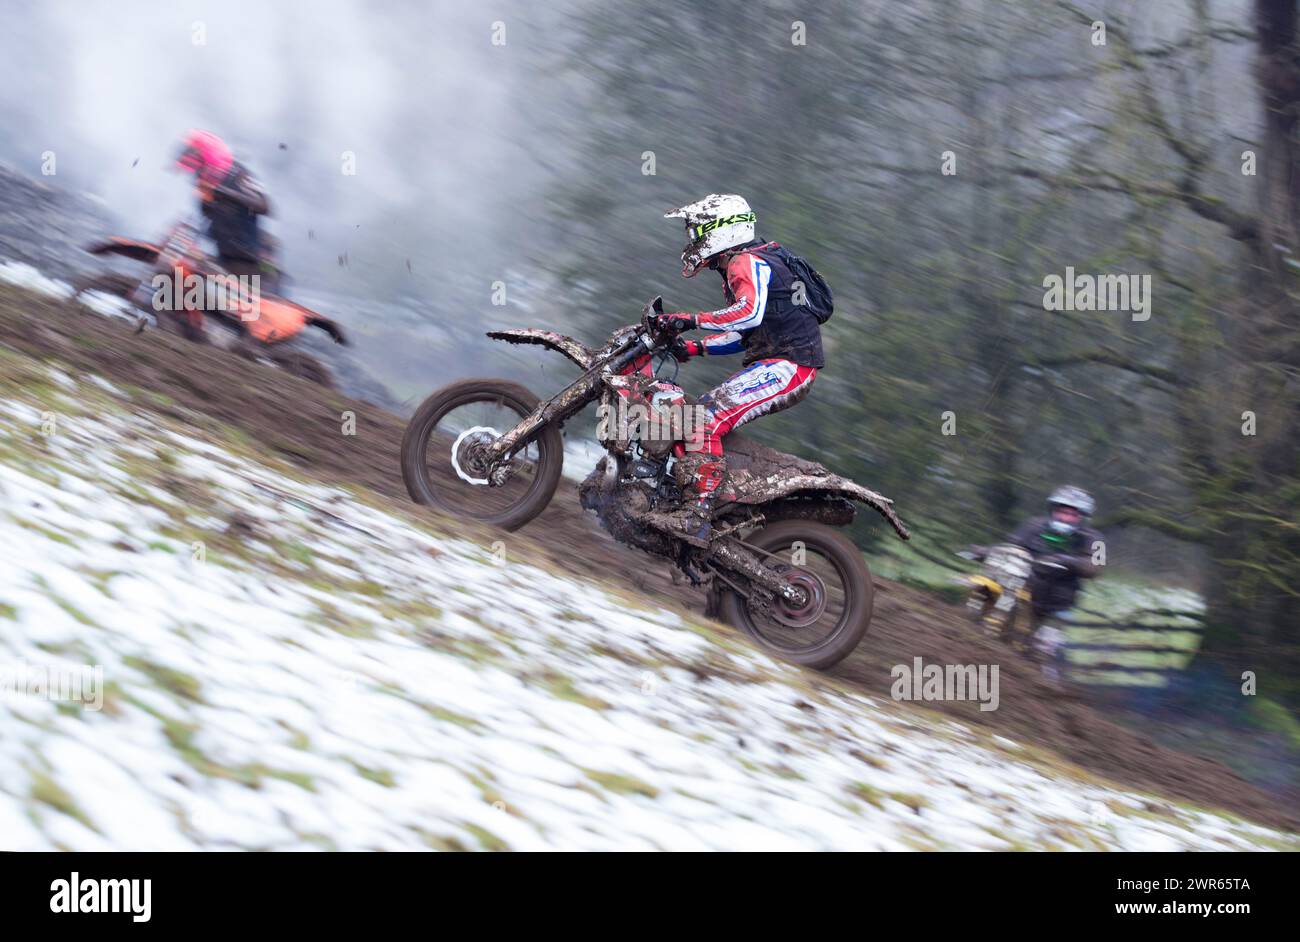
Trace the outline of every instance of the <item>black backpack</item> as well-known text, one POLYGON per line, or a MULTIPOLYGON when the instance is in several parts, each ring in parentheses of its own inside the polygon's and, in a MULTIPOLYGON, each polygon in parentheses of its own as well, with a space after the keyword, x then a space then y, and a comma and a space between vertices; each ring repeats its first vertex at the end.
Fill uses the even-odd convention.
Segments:
MULTIPOLYGON (((792 254, 778 243, 771 242, 746 250, 762 257, 771 256, 781 261, 790 272, 794 284, 803 284, 804 298, 802 303, 821 325, 826 323, 833 314, 833 293, 825 279, 802 257, 792 254)), ((769 289, 769 296, 793 302, 794 290, 790 289, 769 289)))

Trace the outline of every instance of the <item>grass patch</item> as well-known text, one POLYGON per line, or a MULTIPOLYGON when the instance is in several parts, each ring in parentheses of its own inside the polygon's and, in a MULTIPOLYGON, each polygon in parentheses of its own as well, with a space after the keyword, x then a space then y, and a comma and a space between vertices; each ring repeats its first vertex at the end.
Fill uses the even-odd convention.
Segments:
POLYGON ((310 621, 351 638, 374 638, 374 632, 371 626, 349 618, 342 613, 337 607, 324 600, 315 600, 316 611, 309 616, 310 621))
POLYGON ((143 673, 153 681, 155 685, 168 691, 181 698, 191 702, 202 703, 201 684, 197 679, 181 671, 138 657, 129 656, 123 659, 124 664, 143 673))
POLYGON ((919 815, 924 808, 929 807, 929 802, 922 796, 909 793, 896 792, 888 792, 887 796, 891 799, 905 805, 915 814, 919 815))
POLYGON ((571 679, 566 676, 553 672, 548 672, 541 678, 541 685, 554 696, 559 699, 581 704, 595 710, 603 711, 610 708, 610 704, 600 698, 584 694, 578 690, 571 679))
POLYGON ((22 528, 39 534, 59 544, 74 547, 79 545, 71 536, 60 533, 28 519, 11 515, 12 519, 22 528))
POLYGON ((1282 705, 1276 701, 1266 698, 1250 698, 1248 710, 1253 722, 1264 730, 1282 735, 1294 749, 1300 749, 1300 721, 1282 705))
POLYGON ((485 829, 472 823, 462 822, 463 826, 478 840, 483 849, 496 852, 508 851, 509 847, 504 841, 485 829))
POLYGON ((652 785, 634 777, 618 773, 610 773, 587 769, 582 769, 585 776, 600 787, 617 794, 633 794, 653 798, 658 796, 659 790, 652 785))
POLYGON ((353 766, 363 778, 387 788, 396 788, 396 779, 394 774, 391 770, 370 768, 353 762, 353 766))
POLYGON ((69 793, 65 790, 50 776, 43 772, 37 771, 32 773, 30 794, 31 798, 75 819, 97 833, 98 830, 90 819, 77 805, 69 793))
POLYGON ((438 705, 420 704, 433 718, 443 722, 449 722, 472 731, 482 731, 482 725, 473 718, 438 705))
POLYGON ((856 782, 850 788, 850 792, 856 797, 866 802, 879 810, 883 810, 886 793, 871 785, 861 782, 856 782))

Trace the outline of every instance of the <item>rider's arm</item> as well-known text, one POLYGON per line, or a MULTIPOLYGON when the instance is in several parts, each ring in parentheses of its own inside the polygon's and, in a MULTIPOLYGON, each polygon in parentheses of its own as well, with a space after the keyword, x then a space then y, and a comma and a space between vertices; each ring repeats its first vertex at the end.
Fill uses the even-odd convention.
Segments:
POLYGON ((1033 553, 1035 537, 1041 529, 1042 522, 1038 517, 1027 521, 1008 536, 1006 542, 1020 547, 1033 553))
POLYGON ((1072 573, 1081 578, 1090 579, 1100 575, 1101 567, 1094 562, 1092 554, 1094 545, 1103 541, 1102 535, 1097 531, 1090 528, 1085 528, 1080 531, 1082 551, 1078 553, 1061 554, 1059 558, 1060 562, 1068 567, 1072 573))
MULTIPOLYGON (((757 256, 750 253, 739 253, 730 259, 727 269, 727 280, 731 295, 736 301, 724 309, 696 313, 697 326, 702 329, 726 333, 752 330, 761 324, 766 307, 771 271, 767 263, 757 256)), ((735 350, 710 348, 708 353, 715 355, 740 349, 737 344, 735 350)))
POLYGON ((716 333, 703 338, 699 343, 701 354, 713 356, 726 355, 737 353, 742 349, 742 334, 738 331, 732 330, 722 333, 716 333))
POLYGON ((1100 567, 1094 563, 1090 556, 1069 556, 1062 560, 1077 577, 1088 579, 1094 578, 1100 574, 1100 567))
POLYGON ((216 188, 216 194, 241 206, 256 215, 269 214, 269 202, 260 184, 249 173, 241 173, 232 183, 224 183, 216 188))

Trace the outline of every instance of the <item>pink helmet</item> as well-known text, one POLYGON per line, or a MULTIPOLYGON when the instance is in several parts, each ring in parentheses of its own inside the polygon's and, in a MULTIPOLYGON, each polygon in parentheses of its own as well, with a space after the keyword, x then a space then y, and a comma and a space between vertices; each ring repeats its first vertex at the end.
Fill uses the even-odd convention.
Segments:
POLYGON ((233 164, 233 156, 229 148, 221 138, 209 131, 198 129, 191 129, 184 137, 176 161, 177 167, 188 172, 194 172, 203 179, 215 182, 223 177, 233 164))

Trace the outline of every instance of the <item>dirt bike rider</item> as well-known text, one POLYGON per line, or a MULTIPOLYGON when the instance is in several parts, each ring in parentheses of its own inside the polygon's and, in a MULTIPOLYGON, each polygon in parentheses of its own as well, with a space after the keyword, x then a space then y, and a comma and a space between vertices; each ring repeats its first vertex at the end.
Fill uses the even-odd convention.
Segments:
POLYGON ((217 262, 228 272, 237 276, 260 276, 260 291, 277 294, 281 276, 275 257, 275 241, 261 229, 259 217, 270 214, 269 202, 260 184, 242 164, 234 160, 231 150, 219 136, 208 131, 193 128, 184 137, 176 159, 176 167, 195 175, 195 187, 202 213, 208 222, 208 234, 217 245, 217 262))
MULTIPOLYGON (((1044 663, 1044 671, 1052 680, 1059 677, 1058 665, 1065 641, 1062 625, 1068 623, 1082 580, 1098 577, 1101 568, 1094 560, 1094 553, 1103 540, 1100 532, 1087 525, 1095 506, 1092 496, 1079 487, 1064 485, 1055 489, 1048 498, 1048 515, 1031 518, 1013 532, 1006 541, 1027 550, 1035 558, 1029 584, 1037 629, 1033 641, 1034 654, 1044 663)), ((982 560, 988 551, 986 547, 973 547, 974 558, 982 560)))
POLYGON ((701 340, 674 339, 672 353, 681 363, 695 356, 722 356, 744 351, 744 368, 697 401, 706 411, 706 421, 693 427, 675 464, 675 475, 685 497, 681 508, 647 514, 646 522, 698 545, 706 545, 712 534, 711 517, 727 468, 721 440, 727 433, 758 417, 789 408, 805 398, 824 363, 819 321, 806 307, 791 300, 792 274, 784 263, 770 252, 755 251, 774 244, 755 238, 755 214, 741 196, 716 194, 666 213, 665 218, 684 218, 689 241, 682 254, 683 277, 691 278, 704 267, 720 273, 727 306, 714 311, 664 313, 657 318, 659 330, 683 331, 699 328, 712 333, 701 340))

